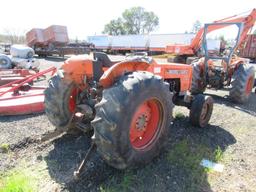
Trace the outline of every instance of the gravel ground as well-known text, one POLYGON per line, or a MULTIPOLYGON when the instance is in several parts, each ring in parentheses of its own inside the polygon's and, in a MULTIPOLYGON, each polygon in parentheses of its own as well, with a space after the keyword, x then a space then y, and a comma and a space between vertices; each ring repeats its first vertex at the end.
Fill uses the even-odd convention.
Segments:
MULTIPOLYGON (((86 169, 79 180, 75 180, 72 175, 77 166, 84 156, 90 145, 90 139, 85 135, 76 136, 68 135, 63 135, 47 142, 40 142, 39 137, 45 133, 54 129, 44 114, 7 117, 0 117, 0 144, 6 144, 10 145, 10 149, 8 153, 0 152, 0 172, 5 172, 13 168, 17 168, 32 169, 34 173, 42 176, 38 181, 40 191, 208 191, 231 191, 256 191, 256 169, 255 165, 256 159, 256 130, 256 94, 252 93, 248 104, 244 105, 238 105, 232 104, 228 97, 228 90, 223 90, 219 91, 207 90, 206 93, 213 96, 215 102, 213 114, 209 125, 204 129, 195 128, 190 125, 188 119, 188 109, 181 107, 175 107, 174 112, 175 119, 174 123, 170 128, 170 138, 166 148, 159 157, 153 160, 150 164, 135 170, 129 170, 121 171, 108 167, 96 152, 87 164, 86 169), (204 171, 199 165, 202 158, 211 158, 216 155, 216 150, 220 150, 223 157, 219 160, 225 167, 222 173, 204 171)), ((40 59, 42 69, 52 66, 60 67, 62 59, 51 58, 46 60, 40 59)))

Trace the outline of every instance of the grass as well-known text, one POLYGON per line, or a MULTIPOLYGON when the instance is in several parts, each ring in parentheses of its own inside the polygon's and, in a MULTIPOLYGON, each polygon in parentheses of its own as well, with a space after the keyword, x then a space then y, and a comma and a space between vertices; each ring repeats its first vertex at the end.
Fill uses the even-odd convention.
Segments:
POLYGON ((221 161, 223 157, 223 152, 219 146, 215 149, 211 149, 204 145, 192 143, 189 139, 184 139, 176 144, 172 149, 168 152, 167 157, 168 162, 178 167, 187 173, 187 178, 188 182, 188 186, 184 186, 185 190, 194 191, 200 191, 200 187, 203 187, 204 184, 207 179, 207 175, 211 170, 212 169, 205 168, 200 165, 201 160, 204 158, 204 159, 208 159, 212 161, 217 162, 221 161))
POLYGON ((32 164, 27 164, 26 160, 22 161, 20 161, 17 165, 17 167, 3 173, 0 173, 0 192, 35 192, 39 191, 39 185, 42 184, 42 181, 46 181, 48 177, 47 165, 46 165, 45 161, 36 164, 30 165, 32 164))
POLYGON ((186 168, 197 168, 199 165, 202 159, 205 158, 215 162, 220 162, 223 158, 223 152, 219 146, 215 149, 213 150, 201 144, 192 144, 188 139, 184 139, 175 145, 168 153, 167 158, 169 162, 184 166, 186 168))
POLYGON ((126 171, 121 180, 118 184, 112 185, 111 183, 115 182, 114 179, 116 180, 116 178, 112 178, 108 186, 100 186, 100 192, 117 192, 121 191, 124 192, 131 191, 131 187, 134 186, 134 183, 138 182, 138 181, 134 175, 133 175, 131 171, 126 171))
POLYGON ((4 144, 1 144, 0 148, 4 153, 8 153, 10 148, 10 145, 6 143, 2 143, 4 144))
POLYGON ((185 115, 184 114, 180 112, 176 112, 175 115, 175 119, 179 120, 185 118, 185 115))
POLYGON ((213 159, 213 161, 218 162, 220 162, 223 158, 223 152, 219 146, 215 149, 213 159))
POLYGON ((21 170, 17 171, 13 171, 7 175, 0 177, 0 192, 31 192, 38 191, 37 187, 37 183, 36 179, 32 174, 25 170, 21 170))

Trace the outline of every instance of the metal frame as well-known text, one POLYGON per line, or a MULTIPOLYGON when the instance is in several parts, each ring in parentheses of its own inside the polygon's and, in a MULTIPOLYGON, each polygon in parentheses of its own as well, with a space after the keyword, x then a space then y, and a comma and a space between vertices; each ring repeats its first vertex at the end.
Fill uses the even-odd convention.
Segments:
POLYGON ((235 50, 238 46, 240 37, 244 27, 244 24, 241 22, 235 22, 227 23, 229 22, 225 22, 223 23, 211 23, 205 24, 203 38, 203 42, 202 46, 205 53, 205 59, 204 63, 205 67, 204 74, 204 78, 205 84, 208 80, 208 60, 212 59, 216 59, 223 60, 227 63, 227 67, 225 75, 225 80, 227 79, 229 68, 230 62, 233 54, 235 50), (238 28, 238 33, 236 38, 236 42, 235 46, 231 49, 229 55, 224 57, 217 57, 209 56, 208 52, 206 35, 208 34, 208 27, 214 25, 218 25, 216 26, 223 25, 236 25, 238 28))

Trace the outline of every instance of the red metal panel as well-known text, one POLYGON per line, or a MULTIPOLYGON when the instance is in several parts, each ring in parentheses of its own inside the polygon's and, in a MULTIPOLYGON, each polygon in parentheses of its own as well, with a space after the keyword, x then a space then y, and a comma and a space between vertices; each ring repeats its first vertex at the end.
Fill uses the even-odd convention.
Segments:
POLYGON ((245 47, 241 50, 240 51, 240 56, 242 57, 254 59, 256 58, 256 36, 255 34, 251 34, 247 36, 247 39, 245 47))
POLYGON ((49 43, 55 43, 59 44, 57 43, 63 44, 68 43, 69 40, 68 37, 67 27, 65 26, 55 25, 53 25, 45 29, 44 30, 43 32, 45 40, 49 43))
POLYGON ((250 58, 256 58, 256 35, 251 35, 250 49, 249 54, 250 58))
POLYGON ((44 96, 43 91, 46 89, 44 88, 40 89, 37 89, 31 90, 27 92, 21 92, 20 95, 14 96, 12 92, 7 93, 5 96, 0 99, 0 115, 21 115, 35 113, 39 113, 44 111, 44 106, 43 104, 44 100, 44 96))
POLYGON ((28 45, 31 46, 38 44, 44 44, 45 42, 44 36, 43 33, 43 29, 35 28, 33 29, 28 32, 27 32, 26 36, 26 40, 28 45))
MULTIPOLYGON (((6 84, 0 86, 0 115, 16 115, 36 113, 43 112, 44 110, 44 104, 43 106, 44 98, 44 93, 45 87, 33 86, 26 86, 26 82, 27 83, 31 82, 39 77, 43 76, 44 74, 52 72, 52 76, 56 71, 56 67, 52 67, 44 71, 25 77, 21 79, 16 79, 16 80, 6 84)), ((10 69, 9 71, 5 71, 8 77, 8 75, 13 74, 10 72, 15 72, 15 70, 11 71, 10 69)))

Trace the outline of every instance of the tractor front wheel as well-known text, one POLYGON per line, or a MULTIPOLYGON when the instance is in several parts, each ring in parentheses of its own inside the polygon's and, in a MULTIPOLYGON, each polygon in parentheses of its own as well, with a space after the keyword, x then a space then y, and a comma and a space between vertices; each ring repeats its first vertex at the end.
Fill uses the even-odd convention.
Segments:
POLYGON ((204 85, 202 79, 203 79, 201 73, 200 64, 199 66, 199 61, 196 61, 192 62, 193 71, 191 87, 191 94, 195 94, 194 95, 198 94, 202 94, 206 89, 206 85, 204 85))
POLYGON ((206 126, 208 123, 211 117, 213 109, 213 100, 211 96, 206 96, 202 94, 199 94, 195 96, 191 106, 190 111, 189 117, 190 121, 193 126, 197 126, 202 128, 206 126))
POLYGON ((163 79, 148 72, 134 72, 120 78, 118 82, 110 88, 104 90, 101 102, 96 105, 96 116, 91 125, 94 127, 96 145, 99 152, 109 165, 119 169, 123 169, 129 167, 134 167, 151 161, 160 151, 168 139, 168 128, 172 119, 172 110, 173 106, 172 99, 172 95, 169 90, 169 85, 163 81, 163 79))

